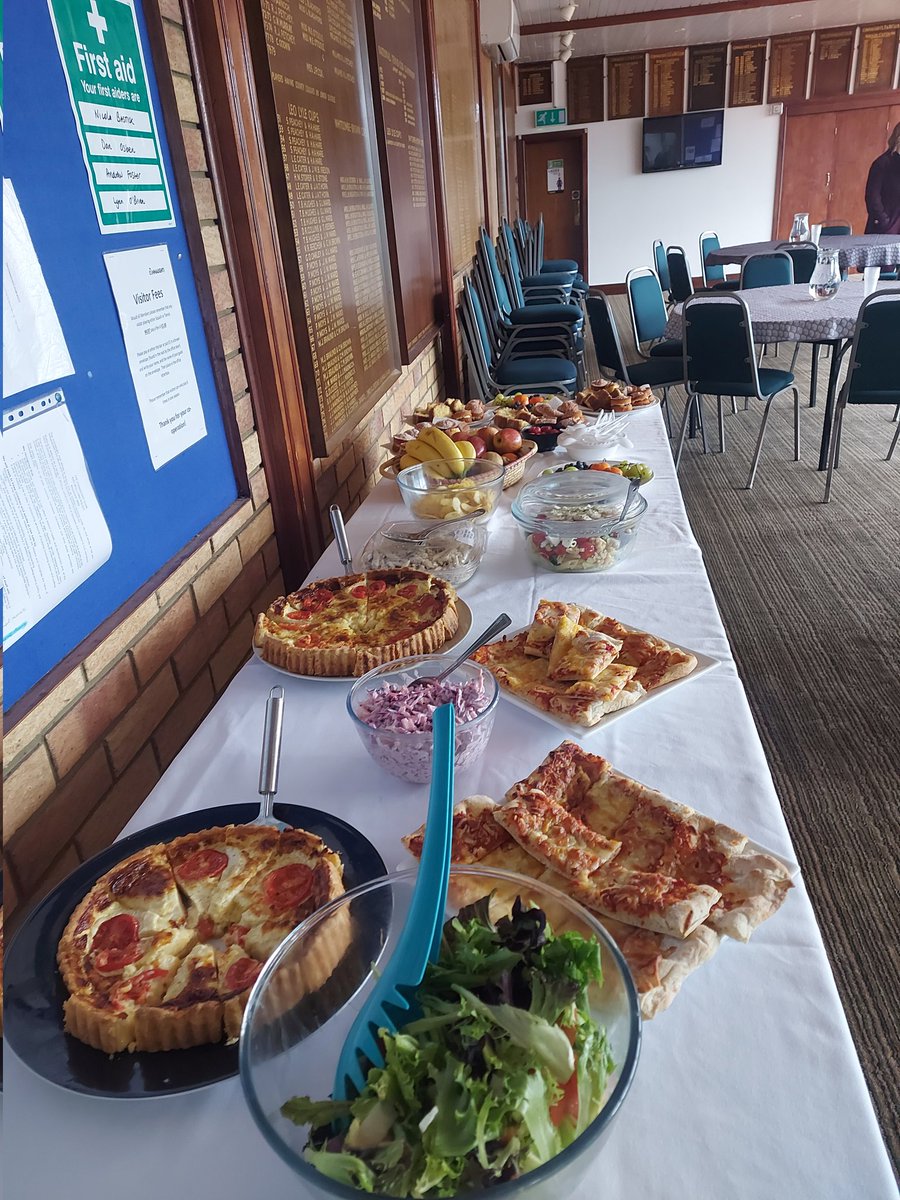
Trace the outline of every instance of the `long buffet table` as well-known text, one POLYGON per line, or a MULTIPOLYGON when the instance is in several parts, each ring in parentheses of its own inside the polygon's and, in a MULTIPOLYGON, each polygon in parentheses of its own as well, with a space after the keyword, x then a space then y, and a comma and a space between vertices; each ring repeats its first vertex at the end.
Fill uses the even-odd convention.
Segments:
MULTIPOLYGON (((799 875, 782 908, 745 946, 726 938, 714 958, 689 977, 670 1009, 646 1025, 634 1088, 577 1198, 714 1200, 783 1197, 857 1200, 896 1196, 892 1174, 803 881, 799 875)), ((473 633, 505 609, 516 627, 526 624, 540 596, 578 600, 722 661, 719 668, 690 681, 587 738, 584 744, 636 778, 735 826, 783 857, 794 858, 792 845, 682 499, 659 412, 635 414, 628 429, 635 450, 657 473, 645 493, 651 506, 632 556, 609 575, 557 575, 533 570, 509 511, 509 492, 493 519, 487 555, 477 576, 460 591, 474 613, 473 633)), ((79 1096, 48 1084, 7 1053, 4 1170, 9 1197, 156 1200, 161 1192, 178 1197, 302 1197, 309 1192, 265 1144, 244 1105, 238 1078, 180 1096, 129 1102, 79 1096)), ((286 683, 285 734, 279 798, 329 810, 357 826, 378 848, 390 870, 408 861, 398 838, 422 821, 428 787, 403 783, 379 770, 362 747, 345 714, 346 683, 285 680, 258 661, 249 661, 133 819, 126 833, 208 804, 255 799, 265 697, 274 681, 286 683)), ((502 701, 483 762, 458 777, 457 798, 477 792, 498 798, 562 739, 557 729, 502 701)), ((379 524, 404 515, 395 485, 383 481, 348 524, 350 543, 356 552, 379 524)), ((341 572, 333 546, 317 565, 313 577, 341 572)))

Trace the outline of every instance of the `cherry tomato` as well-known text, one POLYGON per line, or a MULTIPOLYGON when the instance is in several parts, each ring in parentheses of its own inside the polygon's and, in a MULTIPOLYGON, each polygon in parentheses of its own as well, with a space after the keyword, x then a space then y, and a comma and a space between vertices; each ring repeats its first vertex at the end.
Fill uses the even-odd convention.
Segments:
POLYGON ((224 990, 238 992, 246 990, 254 981, 261 970, 262 964, 248 957, 239 960, 231 965, 225 973, 224 990))
POLYGON ((92 950, 124 950, 139 939, 139 921, 132 915, 123 913, 109 919, 101 924, 94 936, 92 943, 92 950))
POLYGON ((228 857, 223 851, 208 847, 197 851, 182 863, 177 872, 178 876, 186 882, 198 881, 205 878, 216 878, 224 871, 228 864, 228 857))

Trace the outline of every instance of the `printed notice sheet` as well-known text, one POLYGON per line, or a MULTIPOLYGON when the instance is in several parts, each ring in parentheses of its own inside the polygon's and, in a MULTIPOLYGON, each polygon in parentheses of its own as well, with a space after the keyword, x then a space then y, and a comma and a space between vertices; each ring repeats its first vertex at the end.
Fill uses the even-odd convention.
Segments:
POLYGON ((153 466, 158 469, 205 436, 207 431, 180 300, 167 245, 158 245, 125 251, 106 253, 104 258, 119 315, 128 359, 153 466))
POLYGON ((109 559, 112 547, 109 530, 95 495, 81 446, 61 390, 52 394, 27 402, 25 419, 18 419, 18 409, 4 414, 0 450, 0 556, 4 591, 2 648, 9 648, 109 559))
POLYGON ((3 178, 3 398, 13 396, 31 387, 47 384, 74 373, 74 368, 48 287, 12 183, 9 179, 3 178))

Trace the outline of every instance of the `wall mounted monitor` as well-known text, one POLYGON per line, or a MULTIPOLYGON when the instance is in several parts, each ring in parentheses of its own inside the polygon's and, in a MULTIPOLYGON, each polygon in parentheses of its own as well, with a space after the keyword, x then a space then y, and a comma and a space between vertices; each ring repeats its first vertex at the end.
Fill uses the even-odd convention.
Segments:
POLYGON ((723 110, 712 110, 667 117, 647 118, 643 119, 642 173, 649 173, 721 165, 724 116, 723 110))

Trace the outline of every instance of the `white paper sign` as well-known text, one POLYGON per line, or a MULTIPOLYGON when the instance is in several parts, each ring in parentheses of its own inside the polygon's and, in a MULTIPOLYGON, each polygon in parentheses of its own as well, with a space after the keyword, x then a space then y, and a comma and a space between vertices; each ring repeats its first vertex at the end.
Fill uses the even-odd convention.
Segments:
POLYGON ((23 404, 25 418, 19 418, 19 410, 4 413, 0 452, 0 558, 4 591, 2 648, 10 647, 109 559, 112 546, 109 530, 93 489, 83 452, 61 390, 23 404))
POLYGON ((564 190, 564 160, 560 159, 547 160, 547 193, 560 192, 564 190))
POLYGON ((117 307, 130 368, 153 466, 158 469, 205 436, 207 431, 180 300, 167 245, 158 245, 103 255, 117 307))
POLYGON ((74 368, 48 287, 12 183, 9 179, 3 178, 3 397, 7 398, 34 386, 45 385, 74 373, 74 368))

